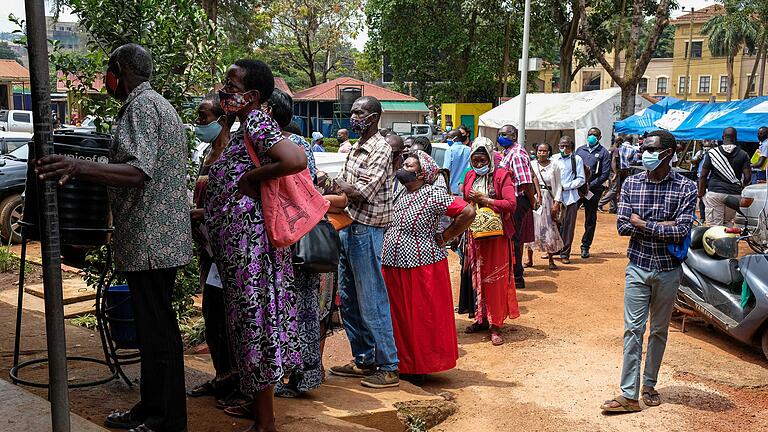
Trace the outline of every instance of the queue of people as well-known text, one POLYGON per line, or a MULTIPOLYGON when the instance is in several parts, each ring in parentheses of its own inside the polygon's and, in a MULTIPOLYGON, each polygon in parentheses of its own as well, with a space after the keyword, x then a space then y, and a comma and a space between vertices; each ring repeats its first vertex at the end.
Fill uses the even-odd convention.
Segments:
MULTIPOLYGON (((116 120, 110 165, 50 154, 35 162, 37 175, 64 184, 73 177, 109 185, 113 218, 116 268, 126 275, 131 292, 141 359, 141 399, 134 407, 108 415, 105 425, 135 432, 175 432, 187 430, 186 397, 212 396, 229 415, 253 419, 253 431, 275 431, 274 397, 297 398, 321 385, 326 376, 321 357, 338 289, 343 326, 353 354, 348 364, 329 368, 331 374, 359 379, 362 386, 379 389, 398 386, 401 378, 419 384, 430 374, 454 368, 459 355, 446 247, 458 251, 462 268, 459 308, 473 319, 465 333, 487 333, 493 346, 503 345, 504 322, 520 316, 516 290, 525 288, 524 267, 533 265, 533 249, 546 254, 550 270, 555 270, 554 256, 569 264, 579 204, 585 207, 585 232, 581 242, 581 258, 589 259, 601 195, 612 170, 625 170, 624 141, 613 157, 600 143, 602 132, 595 127, 588 132, 588 145, 576 150, 572 137, 561 137, 557 156, 547 144, 538 145, 534 162, 518 141, 515 126, 503 125, 494 141, 483 136, 471 141, 467 127, 449 132, 449 156, 441 168, 431 156, 431 142, 422 137, 406 140, 378 128, 383 108, 377 98, 364 96, 351 105, 350 130, 361 137, 352 144, 345 129, 336 134, 348 157, 336 180, 317 170, 312 153, 324 150, 321 133, 307 143, 292 123, 292 98, 275 88, 271 68, 259 60, 239 59, 227 69, 222 89, 205 97, 198 108, 195 135, 212 144, 202 163, 191 212, 186 189, 187 148, 184 125, 171 104, 151 88, 152 56, 142 46, 126 43, 111 54, 105 80, 109 94, 124 103, 116 120), (316 186, 308 194, 323 195, 325 216, 339 232, 338 272, 316 273, 294 265, 291 247, 276 247, 267 208, 274 196, 262 191, 263 183, 290 176, 316 186), (193 232, 199 246, 206 335, 216 373, 214 378, 185 392, 182 339, 171 300, 177 268, 191 261, 193 232), (235 119, 241 128, 229 133, 235 119)), ((602 405, 605 411, 635 411, 640 397, 650 406, 660 403, 655 387, 681 267, 667 253, 667 243, 681 241, 690 231, 697 186, 671 170, 676 141, 667 131, 650 132, 640 150, 647 173, 618 178, 618 232, 630 237, 625 294, 625 343, 620 395, 602 405), (643 386, 639 386, 643 332, 650 315, 651 327, 643 386)), ((729 223, 723 200, 751 182, 752 161, 737 145, 735 128, 723 132, 723 144, 704 155, 697 196, 705 198, 709 223, 729 223)), ((295 220, 308 216, 299 208, 295 220)))

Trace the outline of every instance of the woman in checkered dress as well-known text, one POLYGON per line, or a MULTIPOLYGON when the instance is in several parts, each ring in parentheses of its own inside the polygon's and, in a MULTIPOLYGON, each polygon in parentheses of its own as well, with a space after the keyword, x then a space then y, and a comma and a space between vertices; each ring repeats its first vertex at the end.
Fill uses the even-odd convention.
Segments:
POLYGON ((384 237, 382 257, 383 273, 389 295, 394 333, 398 354, 401 377, 418 382, 422 380, 424 375, 454 368, 458 356, 457 340, 453 309, 453 300, 445 245, 454 237, 466 230, 474 218, 474 209, 462 200, 449 194, 445 188, 432 186, 438 176, 438 166, 428 154, 421 150, 410 154, 396 176, 406 190, 394 206, 393 219, 384 237), (440 218, 446 214, 454 220, 444 231, 440 230, 440 218))

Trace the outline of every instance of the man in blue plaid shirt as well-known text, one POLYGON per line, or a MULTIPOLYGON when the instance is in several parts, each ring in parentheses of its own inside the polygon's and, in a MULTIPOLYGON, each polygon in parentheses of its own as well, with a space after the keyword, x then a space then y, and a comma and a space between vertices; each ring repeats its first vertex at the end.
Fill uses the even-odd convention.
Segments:
POLYGON ((617 227, 620 235, 631 237, 627 254, 629 261, 626 271, 624 305, 624 352, 621 382, 621 395, 603 404, 600 409, 611 412, 627 412, 640 411, 639 395, 647 406, 660 405, 660 397, 655 388, 659 369, 664 353, 671 316, 682 273, 681 262, 668 251, 668 244, 680 244, 690 234, 697 194, 696 184, 681 175, 672 171, 670 163, 676 144, 674 136, 668 132, 659 130, 648 134, 641 149, 643 165, 648 171, 627 178, 622 188, 617 216, 617 227), (641 390, 640 385, 643 337, 650 314, 650 331, 641 390))

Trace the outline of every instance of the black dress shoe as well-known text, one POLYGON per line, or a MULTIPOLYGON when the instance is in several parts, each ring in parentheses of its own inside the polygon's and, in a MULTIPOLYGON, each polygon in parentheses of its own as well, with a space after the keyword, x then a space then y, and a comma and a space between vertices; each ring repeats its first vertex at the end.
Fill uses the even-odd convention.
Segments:
POLYGON ((145 418, 141 418, 132 411, 134 410, 127 410, 125 411, 115 411, 107 416, 104 423, 109 428, 133 430, 143 424, 145 418))
POLYGON ((590 253, 588 248, 582 248, 581 251, 581 258, 586 259, 590 257, 590 253))

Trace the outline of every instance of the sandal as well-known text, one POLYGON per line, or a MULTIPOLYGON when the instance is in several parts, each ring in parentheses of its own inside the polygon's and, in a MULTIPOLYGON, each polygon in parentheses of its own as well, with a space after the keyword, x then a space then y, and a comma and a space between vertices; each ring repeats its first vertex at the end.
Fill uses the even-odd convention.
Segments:
POLYGON ((493 346, 499 346, 504 344, 504 340, 500 333, 496 332, 491 332, 490 336, 491 340, 493 346))
POLYGON ((551 270, 554 271, 559 269, 558 266, 557 267, 555 263, 550 263, 548 267, 550 271, 551 270))
POLYGON ((642 410, 642 409, 637 401, 631 401, 620 395, 611 400, 609 400, 603 403, 600 408, 603 412, 620 413, 638 412, 642 410), (614 407, 614 402, 619 405, 614 407))
POLYGON ((529 268, 533 267, 533 262, 527 262, 523 264, 524 268, 529 268))
POLYGON ((215 394, 215 389, 214 385, 212 381, 208 381, 201 384, 186 392, 188 396, 193 398, 205 396, 211 396, 215 394))
POLYGON ((229 407, 224 409, 224 413, 232 417, 246 419, 251 420, 255 420, 255 417, 252 411, 252 406, 250 403, 245 405, 229 407))
POLYGON ((489 326, 487 323, 483 324, 482 324, 475 322, 469 326, 465 329, 465 333, 469 334, 481 332, 489 330, 489 326))
POLYGON ((238 390, 236 390, 224 398, 216 401, 216 407, 219 409, 223 409, 240 406, 246 405, 251 403, 253 401, 251 399, 244 395, 238 390))
POLYGON ((645 385, 642 389, 642 399, 645 404, 650 407, 659 406, 661 403, 660 394, 652 387, 645 387, 645 385))
POLYGON ((563 264, 567 265, 571 263, 570 259, 568 258, 562 258, 561 261, 563 264))

